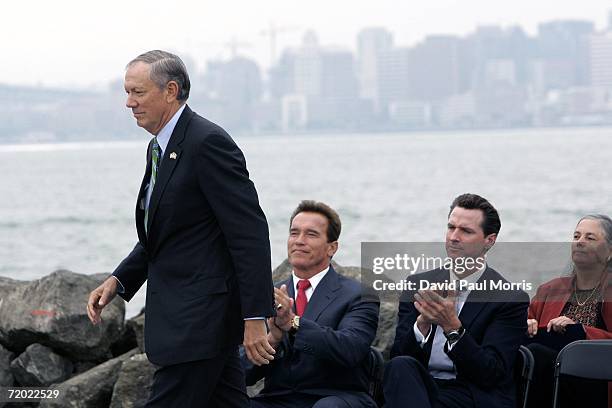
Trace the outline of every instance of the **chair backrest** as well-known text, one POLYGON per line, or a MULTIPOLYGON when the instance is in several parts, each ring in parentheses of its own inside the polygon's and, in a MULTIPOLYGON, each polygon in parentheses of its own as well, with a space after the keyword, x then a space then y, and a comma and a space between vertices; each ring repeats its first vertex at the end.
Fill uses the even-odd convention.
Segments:
POLYGON ((612 380, 612 340, 579 340, 566 345, 559 353, 556 360, 555 369, 555 377, 562 375, 570 375, 585 378, 599 380, 612 380))
POLYGON ((368 370, 369 376, 369 386, 368 393, 380 407, 384 402, 382 386, 383 382, 384 368, 384 360, 381 352, 377 349, 373 347, 370 347, 368 370))
POLYGON ((519 351, 515 365, 514 377, 516 385, 516 389, 517 407, 526 407, 531 382, 533 378, 533 372, 535 363, 533 355, 527 347, 521 345, 519 351))
POLYGON ((559 375, 567 375, 596 380, 612 380, 612 340, 578 340, 567 345, 558 353, 555 365, 553 403, 554 408, 559 407, 559 375))
POLYGON ((523 377, 527 379, 530 383, 533 379, 533 376, 535 364, 535 360, 533 355, 530 349, 525 346, 521 345, 519 351, 521 354, 524 361, 524 370, 523 377))

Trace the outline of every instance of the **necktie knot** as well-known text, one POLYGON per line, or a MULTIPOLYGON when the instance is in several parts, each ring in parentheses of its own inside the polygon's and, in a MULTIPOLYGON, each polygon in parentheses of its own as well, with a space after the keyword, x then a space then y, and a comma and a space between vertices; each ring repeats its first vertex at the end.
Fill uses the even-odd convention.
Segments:
POLYGON ((306 279, 303 279, 298 281, 297 286, 298 290, 302 290, 304 291, 308 289, 311 285, 310 281, 306 279))
POLYGON ((152 159, 156 162, 158 162, 160 158, 160 151, 161 149, 156 136, 153 138, 152 151, 152 159))

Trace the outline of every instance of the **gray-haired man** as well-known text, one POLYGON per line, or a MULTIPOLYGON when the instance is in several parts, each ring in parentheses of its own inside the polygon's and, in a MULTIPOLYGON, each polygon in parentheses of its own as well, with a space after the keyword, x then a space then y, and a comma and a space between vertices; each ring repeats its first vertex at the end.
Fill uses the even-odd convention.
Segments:
POLYGON ((237 352, 238 344, 243 340, 248 357, 256 364, 266 364, 273 359, 274 350, 267 341, 264 318, 273 315, 273 304, 268 227, 253 184, 250 180, 242 152, 224 130, 193 112, 186 104, 190 88, 189 78, 183 62, 173 54, 156 50, 140 55, 128 64, 125 76, 126 106, 132 110, 138 125, 155 136, 149 144, 146 172, 137 198, 136 223, 139 240, 132 251, 105 282, 91 293, 87 309, 93 324, 99 323, 101 311, 117 293, 128 302, 147 279, 145 347, 149 360, 162 367, 156 372, 148 407, 206 407, 213 406, 236 407, 248 405, 243 374, 237 352))

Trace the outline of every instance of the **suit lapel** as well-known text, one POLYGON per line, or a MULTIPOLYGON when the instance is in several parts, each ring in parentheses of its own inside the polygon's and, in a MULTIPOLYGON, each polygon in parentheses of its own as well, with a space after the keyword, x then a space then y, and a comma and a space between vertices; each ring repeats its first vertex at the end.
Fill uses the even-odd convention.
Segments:
POLYGON ((316 321, 320 315, 337 296, 336 292, 340 287, 337 274, 330 264, 329 270, 318 284, 311 297, 304 313, 303 317, 311 320, 316 321))
POLYGON ((193 113, 190 108, 186 106, 179 119, 173 131, 161 162, 158 172, 157 179, 151 197, 149 205, 148 230, 150 235, 152 229, 153 221, 157 212, 158 205, 160 200, 163 195, 165 188, 171 177, 177 164, 181 157, 182 150, 180 146, 184 139, 187 125, 192 117, 193 113))
MULTIPOLYGON (((479 290, 475 290, 470 292, 463 306, 459 315, 461 322, 466 329, 470 327, 478 315, 486 305, 494 299, 491 299, 492 292, 488 290, 483 291, 479 290)), ((485 281, 495 280, 493 275, 493 270, 487 266, 485 271, 479 279, 478 283, 485 281)))
POLYGON ((139 191, 137 198, 136 209, 136 222, 137 232, 139 239, 140 243, 145 247, 147 239, 144 227, 144 220, 146 201, 146 196, 147 192, 146 187, 150 180, 151 174, 151 153, 152 139, 148 145, 146 158, 147 162, 145 172, 139 191))
MULTIPOLYGON (((287 291, 289 296, 295 300, 296 298, 294 287, 293 276, 293 272, 290 277, 285 283, 287 287, 287 291)), ((293 312, 296 313, 296 305, 294 300, 293 308, 293 312)))

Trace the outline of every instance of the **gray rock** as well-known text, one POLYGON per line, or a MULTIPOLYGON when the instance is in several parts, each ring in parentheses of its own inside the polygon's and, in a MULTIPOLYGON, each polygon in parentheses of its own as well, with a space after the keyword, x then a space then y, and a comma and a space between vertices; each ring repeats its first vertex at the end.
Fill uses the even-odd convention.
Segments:
POLYGON ((59 390, 61 398, 57 400, 46 400, 40 403, 40 407, 57 408, 107 408, 110 403, 114 386, 118 377, 123 363, 133 356, 137 354, 139 350, 135 349, 131 351, 97 366, 62 383, 54 387, 59 390))
POLYGON ((93 368, 98 365, 97 363, 89 361, 84 361, 82 362, 78 361, 73 363, 74 366, 73 371, 73 376, 76 375, 80 374, 89 370, 93 368))
POLYGON ((10 363, 15 357, 14 353, 8 350, 1 345, 0 346, 0 386, 12 386, 14 383, 14 378, 10 368, 10 363))
POLYGON ((126 323, 126 331, 131 331, 135 336, 137 345, 142 354, 145 352, 144 345, 144 333, 145 317, 144 313, 142 313, 130 319, 126 323))
POLYGON ((124 326, 121 334, 119 340, 110 345, 110 350, 113 357, 121 355, 128 351, 133 349, 138 346, 136 337, 136 333, 134 332, 133 328, 128 326, 127 321, 124 326))
POLYGON ((27 282, 20 282, 4 278, 0 279, 0 342, 15 350, 23 350, 30 344, 39 343, 50 347, 76 361, 101 361, 110 355, 110 345, 119 339, 122 332, 125 312, 124 300, 118 298, 106 307, 102 315, 103 321, 99 326, 93 326, 87 317, 86 304, 90 291, 97 287, 107 275, 103 274, 92 276, 78 274, 64 270, 60 270, 38 280, 27 282))
POLYGON ((372 345, 380 351, 382 352, 384 358, 388 360, 395 335, 397 323, 398 303, 396 302, 387 302, 383 301, 380 305, 379 320, 378 328, 376 337, 372 345))
POLYGON ((31 344, 24 352, 11 362, 11 372, 19 384, 23 386, 45 386, 62 381, 68 378, 72 372, 73 366, 71 362, 65 358, 55 353, 49 348, 39 344, 31 344))
POLYGON ((157 367, 149 362, 145 354, 138 354, 133 356, 128 360, 123 363, 116 383, 115 384, 110 405, 110 408, 136 408, 144 406, 150 394, 153 376, 157 367))

